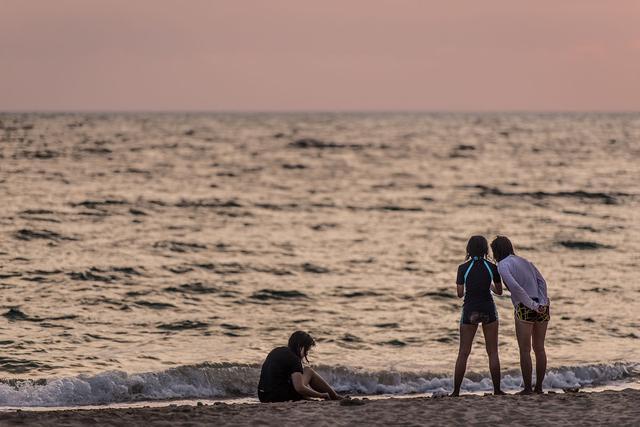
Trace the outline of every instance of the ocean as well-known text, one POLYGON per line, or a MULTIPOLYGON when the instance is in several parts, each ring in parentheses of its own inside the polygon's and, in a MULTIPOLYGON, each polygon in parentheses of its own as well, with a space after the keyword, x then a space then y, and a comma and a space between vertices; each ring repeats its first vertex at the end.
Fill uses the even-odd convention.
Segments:
MULTIPOLYGON (((510 236, 518 253, 536 264, 547 280, 552 314, 546 341, 549 364, 547 388, 638 385, 640 381, 640 188, 640 114, 470 113, 112 114, 2 114, 0 125, 0 407, 73 406, 173 399, 255 398, 260 363, 271 348, 285 344, 293 330, 308 330, 318 342, 309 359, 339 391, 351 394, 386 394, 435 393, 451 390, 461 304, 455 293, 456 267, 464 261, 466 240, 473 234, 510 236)), ((517 390, 521 382, 511 303, 507 293, 495 298, 500 316, 500 352, 505 390, 517 390)), ((481 332, 477 334, 462 391, 492 391, 481 332)))

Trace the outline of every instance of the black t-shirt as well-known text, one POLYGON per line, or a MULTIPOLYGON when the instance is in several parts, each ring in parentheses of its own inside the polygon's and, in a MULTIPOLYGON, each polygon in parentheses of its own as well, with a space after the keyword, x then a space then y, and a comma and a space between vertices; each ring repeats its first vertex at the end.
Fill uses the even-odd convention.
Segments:
POLYGON ((293 387, 291 380, 291 375, 296 372, 304 373, 301 359, 294 354, 288 347, 279 347, 274 349, 269 353, 262 366, 258 389, 266 393, 277 393, 285 391, 290 391, 293 387))
MULTIPOLYGON (((485 264, 485 261, 493 273, 493 280, 497 283, 501 283, 501 279, 496 265, 483 259, 476 259, 467 276, 464 300, 464 307, 468 309, 481 310, 490 309, 493 303, 493 299, 490 292, 491 276, 485 264)), ((464 276, 473 260, 472 258, 458 267, 456 284, 461 285, 465 284, 464 276)))

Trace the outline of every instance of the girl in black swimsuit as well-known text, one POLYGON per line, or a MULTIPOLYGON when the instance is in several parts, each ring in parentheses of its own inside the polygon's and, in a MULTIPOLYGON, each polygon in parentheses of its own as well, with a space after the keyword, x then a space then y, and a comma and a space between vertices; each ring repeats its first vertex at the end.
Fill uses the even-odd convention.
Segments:
POLYGON ((498 295, 502 295, 502 284, 496 265, 487 260, 488 248, 488 241, 482 236, 472 236, 468 242, 466 250, 466 261, 458 267, 456 284, 458 297, 464 297, 463 308, 460 323, 460 346, 455 368, 453 396, 458 396, 466 368, 467 361, 478 326, 481 322, 486 344, 494 390, 494 394, 504 394, 500 388, 500 365, 498 353, 498 317, 496 307, 491 294, 491 290, 498 295))

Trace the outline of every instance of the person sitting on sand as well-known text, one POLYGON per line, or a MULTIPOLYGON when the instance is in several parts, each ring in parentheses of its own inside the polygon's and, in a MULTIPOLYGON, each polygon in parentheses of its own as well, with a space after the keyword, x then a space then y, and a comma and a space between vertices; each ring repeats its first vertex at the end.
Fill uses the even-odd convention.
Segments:
POLYGON ((309 351, 315 344, 315 340, 307 333, 303 331, 296 331, 290 336, 287 347, 277 347, 270 352, 263 363, 258 388, 258 397, 261 402, 273 402, 296 401, 304 399, 316 398, 337 400, 342 399, 325 380, 310 367, 303 367, 302 363, 303 359, 308 362, 307 356, 309 351))
POLYGON ((498 352, 498 314, 490 291, 493 290, 498 296, 502 294, 501 280, 496 265, 487 260, 488 248, 488 242, 484 236, 472 236, 467 243, 465 262, 458 267, 456 284, 458 297, 464 297, 463 307, 460 322, 460 344, 457 360, 455 365, 453 397, 459 396, 461 386, 466 369, 467 362, 478 326, 481 322, 485 340, 494 391, 496 395, 506 394, 501 391, 500 364, 498 352))
POLYGON ((498 270, 505 284, 511 295, 511 299, 515 309, 515 326, 520 355, 520 361, 524 388, 519 394, 543 393, 542 386, 546 371, 547 359, 544 343, 550 315, 549 307, 550 301, 547 295, 547 284, 539 271, 530 261, 515 255, 511 241, 506 236, 498 236, 490 243, 493 255, 498 264, 498 270), (536 388, 532 391, 532 371, 531 350, 532 346, 536 357, 536 388))

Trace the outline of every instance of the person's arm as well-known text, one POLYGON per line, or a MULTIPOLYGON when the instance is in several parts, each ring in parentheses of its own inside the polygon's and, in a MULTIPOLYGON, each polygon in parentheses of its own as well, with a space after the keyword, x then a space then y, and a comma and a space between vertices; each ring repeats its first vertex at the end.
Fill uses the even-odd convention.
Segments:
POLYGON ((494 277, 493 283, 491 286, 491 290, 497 295, 502 295, 503 291, 502 286, 502 282, 501 277, 496 266, 495 269, 493 264, 489 264, 492 269, 493 273, 493 279, 494 277))
POLYGON ((457 296, 460 298, 464 297, 464 272, 462 264, 458 269, 456 280, 456 286, 457 296))
POLYGON ((502 295, 503 291, 502 287, 502 283, 499 281, 494 281, 491 285, 491 290, 497 295, 502 295))
POLYGON ((515 279, 509 270, 508 266, 504 264, 499 264, 498 269, 502 279, 516 301, 520 302, 529 308, 538 311, 540 305, 531 299, 528 295, 515 279))
POLYGON ((544 296, 545 300, 543 305, 549 305, 549 299, 547 293, 547 285, 545 280, 538 269, 537 268, 532 262, 531 265, 533 268, 535 274, 538 287, 538 294, 544 296))
POLYGON ((305 385, 303 381, 303 374, 299 372, 295 372, 291 374, 292 383, 297 393, 306 398, 313 398, 330 399, 329 393, 320 393, 305 385))

